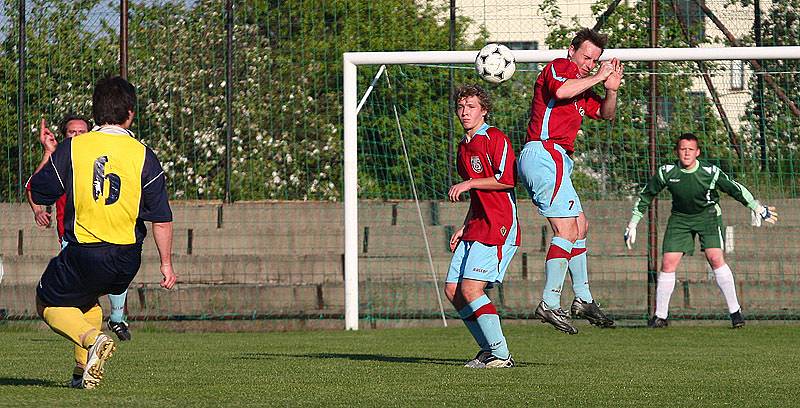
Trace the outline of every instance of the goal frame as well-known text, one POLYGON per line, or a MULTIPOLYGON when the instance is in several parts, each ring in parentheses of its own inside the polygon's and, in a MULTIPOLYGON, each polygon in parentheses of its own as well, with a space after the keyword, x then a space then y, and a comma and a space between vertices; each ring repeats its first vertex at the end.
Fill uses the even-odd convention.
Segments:
MULTIPOLYGON (((357 71, 359 65, 434 64, 469 64, 474 62, 479 51, 411 51, 389 52, 347 52, 343 54, 343 64, 344 178, 344 264, 345 330, 359 330, 358 252, 357 143, 357 106, 358 102, 357 85, 357 71)), ((784 59, 800 59, 800 46, 774 46, 768 47, 667 48, 650 48, 606 49, 603 54, 601 60, 616 58, 622 61, 694 61, 784 59)), ((567 49, 559 50, 511 50, 517 63, 545 63, 567 55, 567 49)))

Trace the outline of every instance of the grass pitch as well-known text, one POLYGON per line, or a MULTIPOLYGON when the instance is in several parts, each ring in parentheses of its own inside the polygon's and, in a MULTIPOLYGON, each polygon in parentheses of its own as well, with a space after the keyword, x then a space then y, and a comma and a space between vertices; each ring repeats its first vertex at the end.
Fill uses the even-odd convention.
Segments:
POLYGON ((477 350, 463 325, 446 328, 363 330, 358 332, 330 331, 254 333, 178 333, 147 330, 133 322, 133 341, 121 343, 107 366, 106 377, 96 390, 75 390, 66 387, 72 368, 71 346, 53 332, 0 326, 0 342, 4 351, 0 363, 0 406, 163 406, 166 402, 181 406, 561 406, 577 407, 670 406, 788 407, 800 405, 800 325, 750 323, 742 330, 729 330, 724 322, 703 326, 678 325, 665 330, 638 328, 599 329, 580 325, 581 334, 569 337, 543 324, 507 325, 505 332, 518 367, 505 370, 472 370, 461 367, 477 350))

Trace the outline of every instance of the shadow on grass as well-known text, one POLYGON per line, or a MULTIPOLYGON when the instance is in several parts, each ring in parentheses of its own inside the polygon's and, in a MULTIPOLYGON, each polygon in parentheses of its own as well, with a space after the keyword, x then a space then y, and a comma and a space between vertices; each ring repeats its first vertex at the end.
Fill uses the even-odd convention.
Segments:
MULTIPOLYGON (((450 359, 423 357, 401 356, 391 356, 380 354, 331 353, 284 354, 276 353, 244 353, 233 358, 243 360, 255 360, 279 358, 303 358, 326 359, 344 359, 356 361, 366 361, 396 363, 423 364, 429 364, 455 366, 463 365, 468 359, 450 359)), ((554 365, 556 364, 534 363, 516 362, 516 367, 541 366, 554 365)))
POLYGON ((56 382, 49 380, 26 378, 18 378, 0 377, 0 386, 33 386, 54 387, 61 388, 66 387, 65 383, 61 382, 56 382))

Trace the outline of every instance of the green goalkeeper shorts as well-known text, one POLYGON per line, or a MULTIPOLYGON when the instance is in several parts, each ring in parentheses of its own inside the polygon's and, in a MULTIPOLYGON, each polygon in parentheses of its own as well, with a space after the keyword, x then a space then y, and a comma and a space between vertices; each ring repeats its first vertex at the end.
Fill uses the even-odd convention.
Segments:
POLYGON ((681 252, 687 255, 693 255, 695 246, 695 236, 699 236, 702 251, 708 248, 724 248, 724 234, 723 236, 724 227, 722 217, 713 213, 704 213, 693 215, 676 214, 674 213, 670 216, 664 237, 662 247, 663 253, 672 252, 681 252))

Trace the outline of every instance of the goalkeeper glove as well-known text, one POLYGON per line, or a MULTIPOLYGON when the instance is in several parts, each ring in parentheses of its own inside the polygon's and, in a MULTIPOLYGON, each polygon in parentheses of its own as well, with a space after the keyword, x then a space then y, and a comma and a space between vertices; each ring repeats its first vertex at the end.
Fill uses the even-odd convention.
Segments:
POLYGON ((631 221, 628 225, 625 231, 624 236, 624 240, 627 248, 632 250, 632 246, 635 242, 636 238, 636 232, 637 222, 631 221))
POLYGON ((754 211, 753 210, 754 217, 752 217, 754 222, 753 225, 759 227, 762 225, 762 220, 772 224, 776 223, 778 219, 778 215, 775 208, 767 205, 763 205, 759 203, 754 211))

